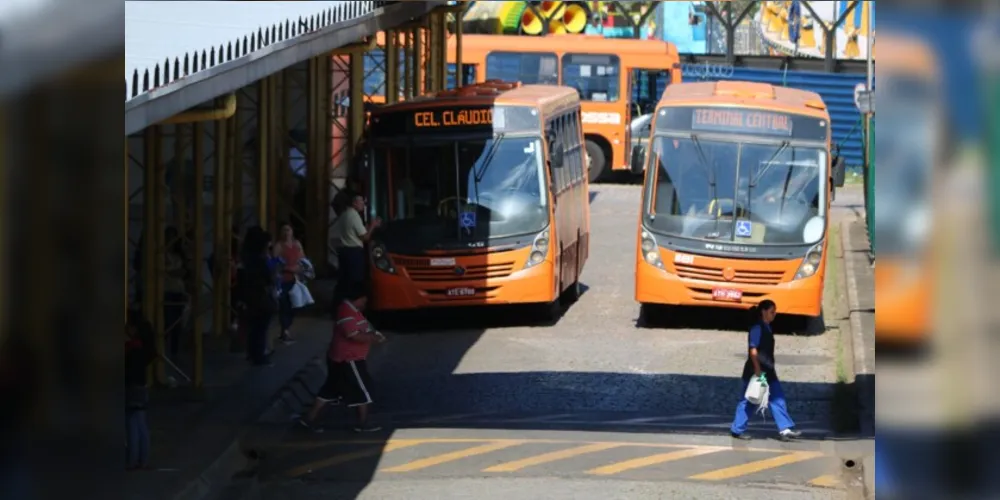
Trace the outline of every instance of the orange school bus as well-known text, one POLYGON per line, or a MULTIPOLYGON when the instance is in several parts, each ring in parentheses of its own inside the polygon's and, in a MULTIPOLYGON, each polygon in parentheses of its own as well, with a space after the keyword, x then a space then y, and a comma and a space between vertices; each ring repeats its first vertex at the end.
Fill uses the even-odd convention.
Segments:
MULTIPOLYGON (((464 35, 462 47, 463 74, 479 82, 491 79, 519 81, 525 84, 559 84, 577 89, 581 99, 583 129, 588 160, 589 181, 594 182, 610 170, 630 170, 633 145, 630 129, 632 120, 652 113, 659 98, 658 83, 674 84, 682 82, 678 51, 673 44, 658 40, 608 39, 601 36, 566 34, 540 37, 499 35, 464 35)), ((455 64, 455 37, 449 40, 449 63, 455 64)))
MULTIPOLYGON (((880 93, 884 111, 879 119, 879 131, 875 141, 882 160, 875 161, 879 183, 893 188, 879 191, 874 208, 878 259, 879 263, 874 272, 876 292, 875 341, 882 346, 918 346, 927 341, 932 322, 932 294, 935 287, 933 274, 936 266, 932 261, 932 203, 934 187, 941 179, 946 147, 940 67, 930 47, 916 36, 887 34, 879 39, 877 51, 883 56, 879 65, 878 84, 888 91, 880 93)), ((943 244, 947 239, 937 238, 943 244)))
POLYGON ((648 315, 651 304, 747 308, 765 299, 773 299, 781 313, 811 317, 820 316, 827 251, 828 217, 833 184, 843 184, 843 163, 830 161, 830 120, 825 104, 817 93, 745 81, 672 84, 664 93, 654 116, 637 238, 635 299, 643 305, 643 315, 648 315))
POLYGON ((541 312, 553 317, 567 300, 572 301, 579 295, 579 278, 589 253, 589 200, 583 153, 579 98, 572 88, 491 81, 373 109, 368 133, 373 161, 368 175, 371 216, 382 217, 383 225, 374 235, 370 255, 373 293, 371 307, 376 313, 440 307, 500 304, 538 304, 541 312))

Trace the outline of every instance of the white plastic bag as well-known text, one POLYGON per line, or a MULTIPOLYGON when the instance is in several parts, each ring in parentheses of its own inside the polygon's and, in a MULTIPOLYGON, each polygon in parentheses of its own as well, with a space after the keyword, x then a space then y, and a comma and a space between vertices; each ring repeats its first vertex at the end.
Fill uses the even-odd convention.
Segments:
POLYGON ((293 309, 297 309, 305 307, 314 303, 315 302, 307 286, 300 281, 297 281, 288 292, 290 304, 293 309))
POLYGON ((745 399, 751 404, 765 408, 767 407, 769 395, 769 388, 764 377, 750 379, 751 380, 745 392, 745 399))

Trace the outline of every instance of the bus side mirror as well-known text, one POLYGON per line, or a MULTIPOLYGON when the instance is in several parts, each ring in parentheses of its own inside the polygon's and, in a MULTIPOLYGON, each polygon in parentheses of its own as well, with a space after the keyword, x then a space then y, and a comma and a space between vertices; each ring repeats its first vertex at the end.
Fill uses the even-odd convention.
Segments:
POLYGON ((840 188, 845 185, 846 173, 846 167, 844 159, 837 155, 834 159, 832 174, 832 182, 835 187, 840 188))

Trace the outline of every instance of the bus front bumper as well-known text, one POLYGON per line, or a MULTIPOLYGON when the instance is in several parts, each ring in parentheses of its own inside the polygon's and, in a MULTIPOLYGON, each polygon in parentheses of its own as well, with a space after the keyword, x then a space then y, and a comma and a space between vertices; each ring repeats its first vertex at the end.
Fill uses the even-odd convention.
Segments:
POLYGON ((505 277, 469 280, 458 279, 447 281, 416 281, 403 274, 390 274, 373 269, 371 307, 375 311, 402 311, 423 309, 471 306, 549 303, 555 300, 554 266, 549 260, 532 267, 516 271, 505 277))
POLYGON ((774 301, 780 314, 798 315, 818 318, 822 310, 823 277, 820 273, 810 278, 771 285, 758 285, 690 279, 682 278, 641 261, 636 271, 635 300, 642 304, 656 304, 682 306, 697 306, 718 307, 734 309, 748 309, 766 299, 774 301), (713 298, 714 289, 733 290, 741 291, 741 297, 737 300, 718 300, 713 298))

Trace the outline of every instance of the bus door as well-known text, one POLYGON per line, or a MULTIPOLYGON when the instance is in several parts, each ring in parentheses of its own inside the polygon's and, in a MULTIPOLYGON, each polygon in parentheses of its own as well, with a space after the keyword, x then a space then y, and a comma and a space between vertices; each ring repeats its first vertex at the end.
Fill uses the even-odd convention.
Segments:
POLYGON ((630 99, 629 108, 628 132, 630 148, 630 168, 633 174, 642 174, 645 164, 645 156, 648 144, 655 108, 663 91, 670 82, 671 74, 669 70, 661 69, 653 69, 631 68, 629 72, 628 94, 630 99))

